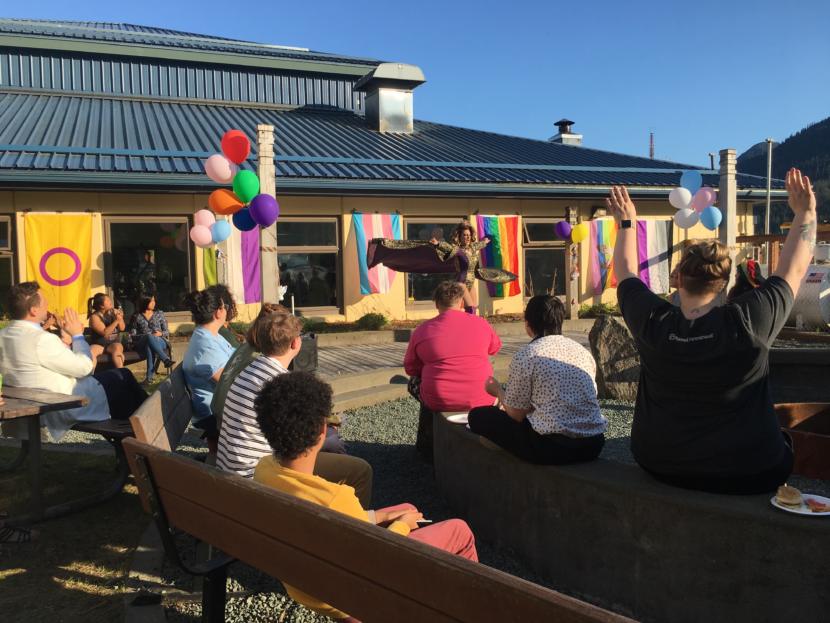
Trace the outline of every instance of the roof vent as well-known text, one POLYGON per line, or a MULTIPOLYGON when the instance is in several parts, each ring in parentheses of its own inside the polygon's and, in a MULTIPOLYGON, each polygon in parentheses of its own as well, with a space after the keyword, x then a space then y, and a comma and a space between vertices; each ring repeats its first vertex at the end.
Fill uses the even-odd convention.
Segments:
POLYGON ((559 131, 556 135, 550 138, 549 142, 579 146, 582 145, 582 135, 573 133, 572 130, 573 121, 564 118, 555 123, 559 131))
POLYGON ((354 90, 366 92, 365 107, 367 121, 372 129, 384 133, 413 133, 413 89, 426 81, 422 71, 418 66, 395 63, 382 63, 369 73, 359 79, 354 86, 354 90))

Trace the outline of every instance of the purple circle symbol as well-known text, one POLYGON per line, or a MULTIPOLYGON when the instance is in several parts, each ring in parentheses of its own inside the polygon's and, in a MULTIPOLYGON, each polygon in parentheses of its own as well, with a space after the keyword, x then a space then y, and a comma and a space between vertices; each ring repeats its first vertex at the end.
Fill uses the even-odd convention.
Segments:
POLYGON ((59 287, 68 285, 74 282, 79 276, 81 272, 81 262, 77 254, 73 251, 64 247, 56 247, 45 252, 41 258, 39 265, 40 273, 44 280, 51 285, 59 287), (59 254, 64 254, 74 261, 75 267, 73 273, 66 279, 57 280, 50 276, 46 269, 46 263, 52 256, 59 254))

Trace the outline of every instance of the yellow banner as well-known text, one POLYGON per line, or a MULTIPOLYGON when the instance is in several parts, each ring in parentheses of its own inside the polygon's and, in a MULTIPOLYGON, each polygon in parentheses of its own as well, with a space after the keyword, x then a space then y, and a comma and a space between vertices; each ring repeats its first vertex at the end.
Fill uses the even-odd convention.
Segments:
POLYGON ((48 301, 49 310, 60 315, 68 306, 83 314, 87 312, 87 301, 91 294, 91 264, 92 214, 39 214, 27 213, 24 217, 27 280, 38 282, 48 301))

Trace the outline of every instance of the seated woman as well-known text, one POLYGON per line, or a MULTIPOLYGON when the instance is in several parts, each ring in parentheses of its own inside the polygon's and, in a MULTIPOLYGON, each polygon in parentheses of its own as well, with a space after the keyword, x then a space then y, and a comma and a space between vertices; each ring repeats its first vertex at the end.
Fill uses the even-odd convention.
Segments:
POLYGON ((471 410, 468 417, 470 429, 494 442, 526 461, 541 464, 564 464, 594 460, 602 450, 607 422, 600 412, 595 381, 596 365, 589 351, 573 340, 561 335, 565 311, 562 302, 555 296, 537 295, 530 300, 525 311, 526 330, 532 341, 518 352, 511 361, 508 381, 505 389, 491 376, 484 387, 493 396, 498 398, 499 405, 478 407, 471 410))
POLYGON ((91 344, 91 350, 94 361, 102 353, 110 354, 114 368, 124 368, 124 350, 120 340, 120 333, 126 329, 122 310, 114 308, 112 300, 109 296, 103 293, 96 293, 88 302, 89 327, 92 333, 91 344))
POLYGON ((219 330, 219 334, 235 348, 241 345, 242 342, 230 327, 230 323, 239 315, 234 297, 229 288, 223 284, 218 284, 210 286, 206 290, 218 295, 222 300, 226 309, 227 313, 225 321, 223 325, 219 330))
POLYGON ((220 294, 214 290, 204 290, 187 294, 185 301, 191 311, 193 322, 197 325, 190 339, 182 365, 185 380, 190 390, 194 413, 193 426, 203 430, 211 452, 215 454, 218 435, 218 427, 217 420, 211 409, 213 392, 226 364, 235 348, 218 333, 226 321, 227 310, 220 294))
POLYGON ((636 239, 636 208, 624 187, 613 187, 608 204, 620 224, 614 255, 620 307, 642 361, 632 432, 632 452, 638 464, 662 482, 681 487, 719 493, 750 494, 773 491, 787 480, 793 466, 793 453, 782 434, 770 395, 768 354, 773 341, 787 319, 811 257, 816 234, 816 202, 809 180, 794 168, 787 173, 786 186, 794 219, 775 272, 763 285, 718 306, 718 297, 730 279, 731 261, 727 247, 714 240, 702 241, 687 247, 677 268, 681 306, 675 307, 650 291, 639 278, 636 239))
MULTIPOLYGON (((360 521, 372 523, 399 534, 477 562, 474 536, 463 520, 453 519, 418 528, 423 516, 411 503, 379 510, 365 510, 351 486, 330 481, 314 473, 315 465, 326 438, 327 420, 332 408, 332 388, 309 372, 280 373, 265 384, 254 403, 259 428, 270 446, 272 453, 259 461, 254 473, 254 480, 296 497, 342 513, 360 521)), ((290 586, 285 587, 292 598, 309 608, 338 620, 349 619, 349 615, 336 608, 290 586)))
POLYGON ((138 300, 136 312, 131 319, 129 332, 134 350, 145 355, 147 367, 144 383, 148 384, 152 382, 155 370, 155 360, 160 359, 169 370, 175 362, 170 358, 169 349, 169 331, 165 315, 161 310, 157 310, 155 297, 145 295, 138 300))

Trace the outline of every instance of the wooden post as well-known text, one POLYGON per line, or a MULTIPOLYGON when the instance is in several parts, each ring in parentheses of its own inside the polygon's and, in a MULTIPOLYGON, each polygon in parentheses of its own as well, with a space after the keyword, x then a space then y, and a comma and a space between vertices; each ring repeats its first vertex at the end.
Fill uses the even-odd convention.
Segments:
MULTIPOLYGON (((278 303, 279 273, 276 236, 276 223, 266 228, 261 228, 260 235, 260 245, 262 292, 262 302, 278 303)), ((257 166, 257 171, 260 182, 260 192, 276 197, 276 175, 274 159, 274 129, 273 125, 259 124, 257 128, 257 145, 258 149, 257 166)))
MULTIPOLYGON (((720 159, 720 173, 718 197, 718 204, 723 216, 719 229, 719 241, 728 247, 730 255, 734 264, 737 254, 736 240, 737 234, 737 193, 736 170, 736 151, 732 149, 724 149, 719 151, 720 159)), ((731 272, 727 290, 734 282, 734 271, 731 272)))
MULTIPOLYGON (((568 276, 566 290, 566 301, 567 317, 570 319, 577 319, 579 308, 579 272, 580 266, 579 249, 578 245, 572 244, 566 245, 566 268, 568 276)), ((577 222, 578 209, 574 207, 566 207, 566 219, 573 227, 577 222)))

